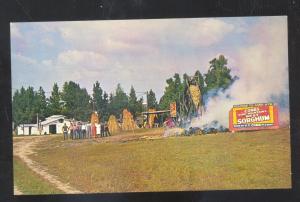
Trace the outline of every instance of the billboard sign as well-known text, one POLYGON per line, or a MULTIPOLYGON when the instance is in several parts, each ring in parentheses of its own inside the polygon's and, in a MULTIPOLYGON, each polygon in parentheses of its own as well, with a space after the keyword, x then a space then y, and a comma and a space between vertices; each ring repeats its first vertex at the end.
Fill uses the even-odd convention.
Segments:
POLYGON ((229 127, 230 131, 235 132, 233 131, 249 130, 272 129, 278 128, 279 127, 278 116, 278 108, 272 103, 257 103, 255 104, 250 104, 234 105, 229 114, 229 127))

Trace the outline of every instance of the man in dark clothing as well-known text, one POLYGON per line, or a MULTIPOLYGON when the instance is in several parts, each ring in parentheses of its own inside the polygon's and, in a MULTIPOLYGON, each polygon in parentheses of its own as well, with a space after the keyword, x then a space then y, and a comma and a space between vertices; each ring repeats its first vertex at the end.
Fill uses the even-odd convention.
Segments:
POLYGON ((154 126, 155 128, 159 127, 159 121, 157 115, 154 117, 154 126))
POLYGON ((86 137, 86 124, 82 124, 81 126, 82 134, 82 139, 85 139, 86 137))
POLYGON ((65 122, 64 125, 62 129, 63 129, 64 139, 64 140, 68 139, 68 127, 65 122))
POLYGON ((91 137, 91 125, 89 124, 87 124, 86 129, 87 127, 86 132, 86 136, 89 140, 91 137))
POLYGON ((101 137, 104 137, 105 135, 105 127, 104 123, 101 123, 100 126, 100 131, 101 137))
POLYGON ((79 139, 82 139, 82 124, 83 123, 79 122, 78 127, 78 133, 79 139))
POLYGON ((110 136, 110 134, 107 122, 106 122, 104 126, 105 136, 107 136, 105 137, 110 136))
POLYGON ((75 126, 75 139, 79 139, 79 123, 77 122, 75 126))

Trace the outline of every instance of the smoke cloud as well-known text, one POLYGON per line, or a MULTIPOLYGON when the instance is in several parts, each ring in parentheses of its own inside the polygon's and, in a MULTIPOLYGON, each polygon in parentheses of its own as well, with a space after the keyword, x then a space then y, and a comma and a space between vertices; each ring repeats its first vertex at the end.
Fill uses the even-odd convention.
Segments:
POLYGON ((233 105, 242 104, 268 102, 272 102, 279 106, 279 119, 280 125, 284 125, 289 124, 289 102, 288 67, 288 59, 287 24, 287 17, 275 17, 263 19, 252 32, 248 33, 251 45, 246 48, 240 49, 238 53, 234 56, 236 65, 232 68, 229 60, 228 65, 235 72, 239 79, 234 82, 229 89, 224 92, 218 92, 218 95, 213 97, 209 97, 206 102, 206 110, 203 116, 193 120, 191 126, 194 127, 201 127, 206 124, 210 124, 214 121, 218 121, 221 126, 228 127, 229 121, 229 112, 233 105))

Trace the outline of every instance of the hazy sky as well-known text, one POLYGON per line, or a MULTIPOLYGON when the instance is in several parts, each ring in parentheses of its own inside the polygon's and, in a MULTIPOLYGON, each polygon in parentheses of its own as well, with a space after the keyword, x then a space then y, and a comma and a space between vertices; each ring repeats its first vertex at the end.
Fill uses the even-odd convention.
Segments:
MULTIPOLYGON (((262 96, 270 97, 270 95, 286 94, 288 90, 288 80, 287 73, 288 69, 287 50, 287 17, 236 17, 234 18, 213 18, 138 20, 92 21, 64 22, 11 23, 11 32, 12 85, 13 91, 22 86, 26 87, 30 85, 37 89, 41 85, 46 92, 50 92, 54 82, 58 82, 60 89, 65 81, 73 80, 84 87, 91 93, 93 83, 98 80, 102 88, 109 93, 115 89, 119 82, 127 93, 132 85, 139 92, 153 89, 159 99, 162 95, 166 84, 166 79, 173 76, 175 72, 193 74, 197 69, 206 74, 210 60, 222 53, 228 60, 233 75, 239 76, 243 87, 242 91, 247 91, 254 101, 262 96)), ((262 101, 269 101, 267 97, 262 101)))

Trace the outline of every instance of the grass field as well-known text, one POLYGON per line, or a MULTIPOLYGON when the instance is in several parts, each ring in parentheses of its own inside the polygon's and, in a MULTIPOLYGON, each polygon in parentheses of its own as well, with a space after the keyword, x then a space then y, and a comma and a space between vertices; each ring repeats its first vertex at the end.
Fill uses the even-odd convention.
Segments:
POLYGON ((14 158, 13 162, 14 164, 14 185, 17 186, 20 191, 24 194, 56 194, 63 193, 58 189, 56 188, 48 182, 46 181, 41 177, 29 169, 28 168, 19 158, 15 157, 14 158))
MULTIPOLYGON (((91 141, 62 141, 62 136, 56 136, 39 144, 37 153, 29 157, 48 169, 49 173, 59 177, 64 182, 69 183, 74 187, 86 193, 101 192, 121 192, 202 190, 235 189, 252 189, 291 188, 290 145, 289 129, 281 129, 252 132, 225 133, 201 136, 162 138, 153 140, 113 141, 103 142, 91 141)), ((157 129, 153 131, 137 131, 135 135, 150 133, 161 134, 163 129, 157 129)))
POLYGON ((95 192, 125 192, 158 191, 193 190, 238 189, 250 189, 287 188, 291 187, 290 146, 289 129, 275 130, 219 134, 203 136, 179 137, 134 141, 116 142, 74 141, 62 141, 61 135, 39 145, 37 154, 31 156, 31 158, 48 168, 49 172, 57 176, 64 182, 68 182, 73 186, 84 192, 90 193, 95 192))

